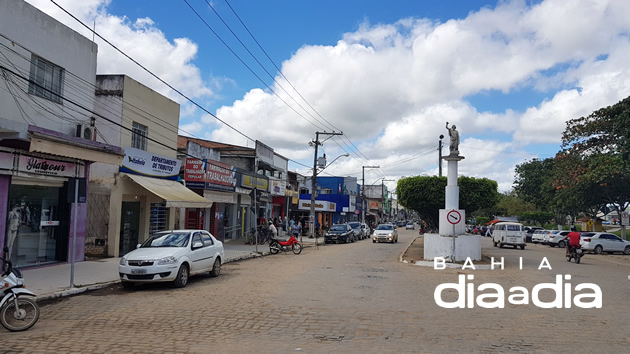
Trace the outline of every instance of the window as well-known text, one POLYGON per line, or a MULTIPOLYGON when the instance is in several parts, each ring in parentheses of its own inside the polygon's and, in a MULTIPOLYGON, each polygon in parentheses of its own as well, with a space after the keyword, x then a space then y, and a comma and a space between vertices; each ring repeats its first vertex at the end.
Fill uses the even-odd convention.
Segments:
POLYGON ((29 88, 29 93, 56 103, 61 103, 63 94, 64 69, 53 64, 43 59, 33 55, 31 61, 29 88))
POLYGON ((132 136, 131 147, 142 150, 147 150, 147 143, 148 127, 139 123, 133 122, 132 129, 132 136))
POLYGON ((212 239, 209 234, 205 233, 202 233, 201 236, 204 243, 204 246, 211 246, 214 244, 212 239))
POLYGON ((507 231, 521 231, 520 226, 521 225, 506 225, 507 227, 507 231))

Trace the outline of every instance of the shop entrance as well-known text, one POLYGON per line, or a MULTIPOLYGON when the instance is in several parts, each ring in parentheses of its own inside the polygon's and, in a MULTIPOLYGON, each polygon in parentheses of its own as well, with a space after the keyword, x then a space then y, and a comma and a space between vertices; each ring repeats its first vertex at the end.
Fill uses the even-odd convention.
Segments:
POLYGON ((68 204, 60 205, 59 200, 66 201, 59 195, 65 190, 62 183, 53 186, 26 184, 21 184, 20 180, 14 179, 10 189, 9 207, 5 245, 9 248, 8 256, 15 266, 29 267, 66 260, 68 248, 68 204))
POLYGON ((120 233, 119 254, 120 257, 136 248, 138 241, 138 236, 140 213, 140 202, 122 202, 122 209, 120 233))

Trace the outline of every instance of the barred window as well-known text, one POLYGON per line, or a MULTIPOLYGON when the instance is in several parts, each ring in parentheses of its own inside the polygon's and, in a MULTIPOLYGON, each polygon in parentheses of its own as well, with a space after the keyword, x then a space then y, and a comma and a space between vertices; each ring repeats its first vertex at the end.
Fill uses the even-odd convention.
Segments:
POLYGON ((132 127, 132 134, 131 147, 142 150, 147 150, 147 143, 148 127, 139 123, 133 122, 132 127))
POLYGON ((56 103, 62 103, 64 75, 64 69, 34 55, 33 54, 31 61, 29 88, 29 93, 56 103))

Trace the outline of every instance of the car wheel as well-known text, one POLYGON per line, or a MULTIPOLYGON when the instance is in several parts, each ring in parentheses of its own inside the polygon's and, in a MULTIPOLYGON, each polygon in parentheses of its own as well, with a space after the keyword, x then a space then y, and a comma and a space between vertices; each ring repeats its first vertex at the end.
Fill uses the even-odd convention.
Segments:
POLYGON ((513 245, 513 248, 516 249, 517 249, 517 245, 513 245))
POLYGON ((521 245, 520 247, 522 251, 523 250, 525 249, 525 245, 521 245))
POLYGON ((628 246, 626 246, 623 252, 626 255, 630 255, 630 245, 628 246))
POLYGON ((210 272, 210 276, 214 277, 218 277, 220 275, 221 269, 221 261, 218 257, 214 262, 212 270, 210 272))
POLYGON ((373 239, 373 243, 376 243, 375 239, 374 241, 373 239))
POLYGON ((135 285, 133 282, 121 281, 121 284, 124 289, 133 289, 135 285))
POLYGON ((595 254, 599 254, 598 255, 603 253, 603 247, 600 245, 599 245, 595 247, 594 252, 595 254))
POLYGON ((504 246, 504 244, 503 243, 499 243, 499 248, 503 248, 504 246))
POLYGON ((187 265, 183 264, 182 264, 179 269, 177 276, 173 283, 173 285, 177 288, 182 288, 186 286, 188 281, 189 275, 189 271, 187 265))
POLYGON ((559 241, 558 243, 558 247, 563 248, 566 246, 565 242, 563 241, 559 241))

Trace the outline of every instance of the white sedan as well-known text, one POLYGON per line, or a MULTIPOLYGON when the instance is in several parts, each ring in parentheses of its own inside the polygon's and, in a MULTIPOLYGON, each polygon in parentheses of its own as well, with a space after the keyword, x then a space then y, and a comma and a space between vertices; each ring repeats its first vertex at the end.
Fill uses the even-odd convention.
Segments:
POLYGON ((174 287, 185 287, 188 282, 189 276, 206 272, 215 277, 220 274, 221 264, 224 257, 224 250, 222 242, 213 237, 207 230, 173 230, 159 232, 147 240, 136 249, 128 253, 121 258, 119 266, 119 274, 123 287, 130 288, 136 283, 161 282, 173 282, 174 287))
POLYGON ((622 239, 614 234, 597 232, 591 235, 586 235, 582 236, 580 242, 581 248, 585 251, 590 251, 596 254, 600 254, 604 252, 622 252, 627 255, 630 255, 630 242, 622 239))
POLYGON ((373 233, 372 236, 373 243, 380 242, 392 242, 390 243, 398 242, 398 234, 397 227, 392 224, 379 224, 373 233))

